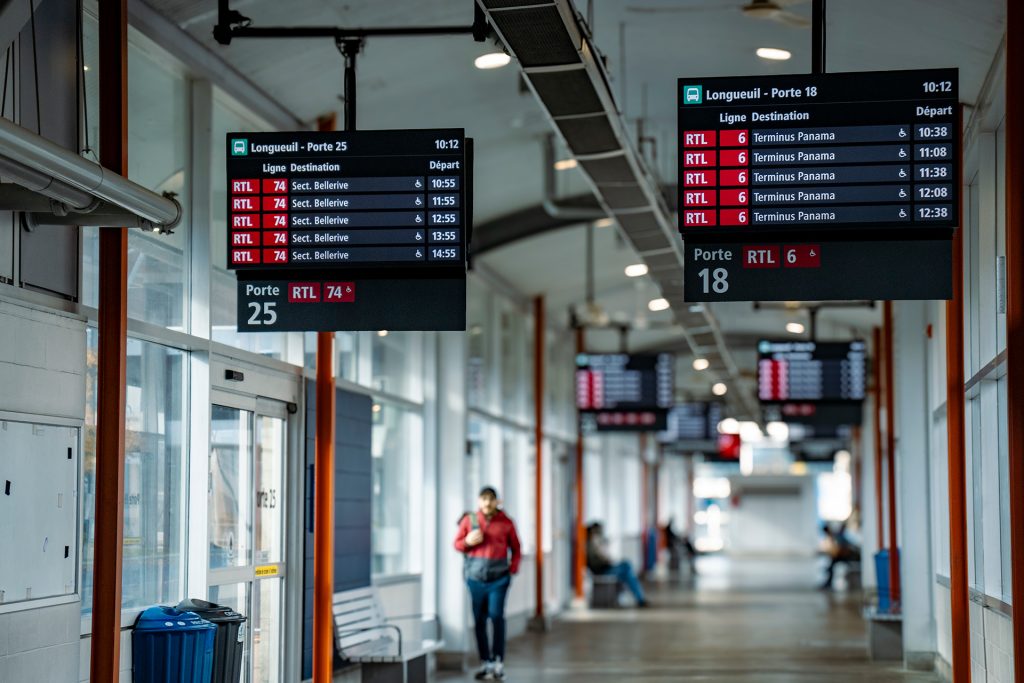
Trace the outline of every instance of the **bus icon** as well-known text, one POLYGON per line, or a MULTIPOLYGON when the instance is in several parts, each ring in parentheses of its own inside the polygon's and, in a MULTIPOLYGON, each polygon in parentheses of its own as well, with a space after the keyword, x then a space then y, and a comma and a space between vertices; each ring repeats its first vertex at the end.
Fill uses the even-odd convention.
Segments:
POLYGON ((248 153, 248 143, 247 139, 232 139, 231 152, 232 156, 246 156, 248 153))
POLYGON ((702 104, 703 98, 703 85, 686 85, 684 88, 684 104, 702 104))

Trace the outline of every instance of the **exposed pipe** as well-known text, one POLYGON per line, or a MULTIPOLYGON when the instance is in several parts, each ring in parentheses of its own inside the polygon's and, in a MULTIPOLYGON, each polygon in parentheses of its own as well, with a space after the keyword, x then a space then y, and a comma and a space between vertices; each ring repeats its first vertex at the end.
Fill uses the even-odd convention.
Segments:
MULTIPOLYGON (((118 206, 154 223, 169 224, 179 221, 179 207, 172 201, 127 179, 124 175, 90 161, 59 145, 20 126, 5 118, 0 118, 0 158, 5 158, 27 167, 36 172, 81 190, 118 206)), ((17 174, 11 174, 12 179, 17 179, 17 174)))
MULTIPOLYGON (((26 228, 32 230, 39 226, 54 225, 87 225, 99 227, 117 227, 138 228, 166 234, 170 234, 178 221, 169 224, 156 224, 108 202, 102 201, 69 186, 63 186, 80 195, 77 199, 85 198, 89 203, 82 209, 77 202, 70 204, 24 187, 7 183, 0 185, 0 210, 23 212, 26 228)), ((180 205, 172 195, 168 194, 168 199, 177 205, 181 211, 180 205)))
POLYGON ((885 547, 884 517, 882 468, 883 460, 882 450, 883 446, 881 431, 882 379, 881 367, 883 360, 881 330, 876 326, 873 330, 873 341, 874 357, 872 365, 873 394, 874 468, 874 480, 876 511, 876 522, 877 544, 879 549, 885 547))
POLYGON ((94 204, 97 200, 88 193, 56 180, 52 176, 36 171, 25 165, 0 156, 0 177, 7 178, 15 182, 18 187, 0 186, 0 191, 6 194, 13 190, 23 188, 50 198, 75 209, 86 210, 94 204))

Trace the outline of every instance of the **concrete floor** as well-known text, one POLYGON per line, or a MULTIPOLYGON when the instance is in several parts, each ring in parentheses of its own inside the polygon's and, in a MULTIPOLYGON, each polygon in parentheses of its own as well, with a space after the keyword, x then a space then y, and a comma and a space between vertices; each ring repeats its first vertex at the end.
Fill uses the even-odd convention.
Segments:
MULTIPOLYGON (((769 560, 728 561, 717 558, 703 558, 696 583, 657 582, 649 588, 653 608, 570 612, 555 622, 550 633, 542 636, 531 634, 510 641, 507 665, 509 682, 540 683, 707 681, 716 683, 751 682, 767 683, 938 682, 936 675, 906 672, 896 663, 874 664, 867 660, 865 628, 860 613, 860 596, 817 591, 820 575, 819 564, 805 560, 769 560)), ((437 680, 449 683, 473 680, 471 675, 442 674, 437 680)))

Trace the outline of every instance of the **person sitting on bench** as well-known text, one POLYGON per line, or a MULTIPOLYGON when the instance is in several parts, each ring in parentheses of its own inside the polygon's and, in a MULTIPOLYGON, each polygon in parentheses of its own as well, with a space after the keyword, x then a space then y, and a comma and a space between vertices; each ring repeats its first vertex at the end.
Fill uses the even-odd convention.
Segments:
POLYGON ((840 563, 844 563, 849 567, 852 563, 860 561, 860 548, 848 537, 845 521, 837 532, 833 532, 828 523, 822 524, 822 530, 826 537, 827 546, 826 551, 830 558, 825 580, 820 587, 821 590, 830 590, 832 586, 835 568, 840 563))
POLYGON ((696 563, 697 552, 690 539, 687 533, 681 536, 677 534, 673 528, 674 519, 670 518, 663 530, 665 543, 670 555, 670 566, 674 569, 679 569, 681 557, 681 552, 686 552, 691 574, 696 576, 697 572, 696 563))
POLYGON ((627 586, 634 596, 639 607, 645 607, 649 606, 642 587, 630 562, 624 560, 617 563, 613 562, 607 551, 607 542, 603 533, 603 527, 598 521, 588 526, 587 531, 587 551, 586 555, 588 568, 592 574, 614 576, 627 586))

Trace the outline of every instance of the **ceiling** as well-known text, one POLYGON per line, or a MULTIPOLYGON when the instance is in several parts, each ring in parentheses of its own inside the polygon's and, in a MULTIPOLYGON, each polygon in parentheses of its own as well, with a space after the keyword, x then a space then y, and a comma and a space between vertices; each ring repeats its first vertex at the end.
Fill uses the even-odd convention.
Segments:
MULTIPOLYGON (((486 72, 473 68, 473 58, 492 49, 465 36, 370 39, 358 61, 360 128, 463 127, 476 141, 475 219, 478 226, 544 199, 542 141, 551 129, 531 93, 522 88, 516 65, 486 72)), ((811 31, 745 16, 733 0, 602 0, 593 2, 593 37, 605 57, 618 103, 630 123, 643 115, 645 132, 657 140, 657 159, 647 159, 666 183, 675 183, 675 81, 680 76, 717 76, 808 72, 811 31), (759 46, 787 48, 794 54, 789 62, 768 62, 753 55, 759 46)), ((834 0, 828 4, 827 65, 829 72, 959 66, 961 100, 974 103, 1001 40, 1005 24, 1005 0, 834 0)), ((214 43, 211 32, 216 19, 216 0, 148 0, 152 6, 205 44, 305 122, 329 111, 340 111, 342 60, 331 40, 237 39, 228 48, 214 43)), ((345 27, 471 24, 472 0, 232 0, 232 8, 251 18, 254 26, 328 25, 345 27)), ((483 255, 477 263, 528 296, 545 293, 550 310, 558 316, 585 298, 585 228, 579 224, 512 244, 483 255)), ((647 312, 646 303, 658 290, 645 278, 629 279, 622 270, 638 258, 613 228, 595 229, 596 299, 613 320, 631 321, 639 328, 628 336, 631 348, 683 348, 681 330, 669 328, 671 314, 647 312)), ((806 312, 755 310, 751 303, 714 304, 714 312, 742 370, 753 372, 752 340, 760 336, 784 336, 785 323, 796 318, 807 324, 806 312)), ((880 306, 870 309, 825 309, 817 320, 821 338, 864 336, 880 321, 880 306)), ((577 171, 558 172, 559 195, 569 196, 589 191, 577 171)), ((708 391, 707 378, 681 371, 684 391, 697 396, 708 391)), ((598 350, 618 348, 620 340, 616 332, 594 332, 588 342, 598 350)), ((790 2, 790 11, 810 17, 810 2, 790 2)), ((589 3, 576 0, 576 8, 586 17, 589 3)), ((680 370, 688 368, 690 358, 683 356, 680 370)))

